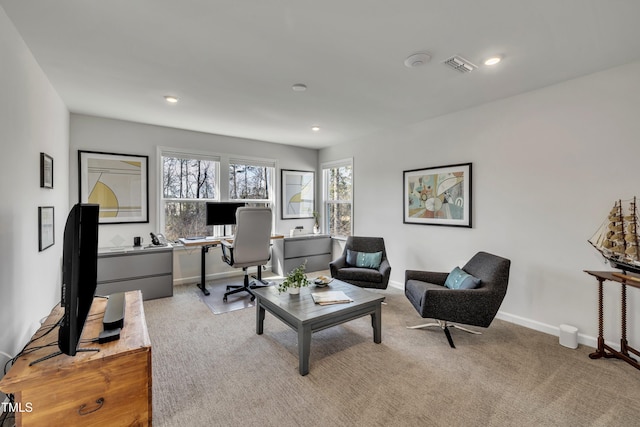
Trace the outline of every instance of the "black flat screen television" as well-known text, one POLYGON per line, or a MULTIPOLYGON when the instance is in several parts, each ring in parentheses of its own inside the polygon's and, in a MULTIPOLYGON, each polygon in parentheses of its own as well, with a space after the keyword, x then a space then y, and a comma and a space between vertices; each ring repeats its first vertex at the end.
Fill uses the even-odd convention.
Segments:
POLYGON ((64 310, 60 325, 58 337, 58 345, 61 352, 70 356, 74 356, 78 350, 78 345, 83 328, 94 297, 97 284, 97 269, 99 205, 95 204, 76 204, 69 213, 65 227, 63 241, 63 250, 61 304, 64 310))
POLYGON ((238 207, 243 207, 247 204, 239 202, 208 202, 206 206, 206 226, 217 225, 236 225, 236 211, 238 207))

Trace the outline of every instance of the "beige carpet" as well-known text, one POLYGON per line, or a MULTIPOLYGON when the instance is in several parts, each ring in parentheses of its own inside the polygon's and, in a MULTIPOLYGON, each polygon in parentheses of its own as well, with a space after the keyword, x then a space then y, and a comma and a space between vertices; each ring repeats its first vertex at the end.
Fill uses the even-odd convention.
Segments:
POLYGON ((479 336, 451 330, 457 349, 451 349, 441 330, 410 330, 405 327, 422 322, 400 290, 378 291, 386 295, 388 304, 383 306, 383 332, 381 345, 373 343, 370 318, 363 318, 313 334, 311 349, 310 372, 305 378, 298 374, 297 334, 267 312, 264 333, 261 337, 255 334, 255 308, 214 315, 190 286, 177 286, 173 297, 144 302, 153 351, 153 422, 155 426, 499 426, 636 426, 640 417, 640 371, 618 360, 590 360, 588 355, 593 349, 580 346, 576 351, 560 346, 556 337, 497 320, 479 336))

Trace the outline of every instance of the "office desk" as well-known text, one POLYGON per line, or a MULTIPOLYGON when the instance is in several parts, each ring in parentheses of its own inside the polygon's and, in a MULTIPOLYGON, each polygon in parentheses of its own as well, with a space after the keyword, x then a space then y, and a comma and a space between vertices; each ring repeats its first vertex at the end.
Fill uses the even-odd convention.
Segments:
MULTIPOLYGON (((210 295, 210 293, 206 287, 206 265, 205 267, 206 255, 211 247, 215 247, 220 244, 221 240, 227 240, 232 241, 234 236, 214 236, 201 239, 192 239, 180 238, 179 241, 186 247, 201 247, 201 281, 197 285, 206 296, 210 295)), ((284 238, 284 235, 280 234, 275 234, 271 236, 271 240, 284 238)))

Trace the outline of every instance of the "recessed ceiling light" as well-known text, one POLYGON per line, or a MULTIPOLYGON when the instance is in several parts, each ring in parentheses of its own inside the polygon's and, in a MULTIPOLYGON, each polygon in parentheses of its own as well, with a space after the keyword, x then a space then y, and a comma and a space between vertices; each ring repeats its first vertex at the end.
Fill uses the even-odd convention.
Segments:
POLYGON ((312 126, 311 129, 312 131, 316 132, 320 131, 320 127, 316 125, 317 126, 312 126))
POLYGON ((293 91, 299 92, 303 92, 307 90, 307 86, 305 84, 297 83, 299 84, 294 84, 292 87, 293 91))
POLYGON ((178 98, 174 96, 172 96, 166 95, 168 96, 164 96, 165 100, 170 103, 176 103, 178 102, 178 98))
POLYGON ((484 62, 484 64, 490 66, 498 64, 500 61, 501 63, 502 57, 500 56, 494 56, 487 58, 484 62))

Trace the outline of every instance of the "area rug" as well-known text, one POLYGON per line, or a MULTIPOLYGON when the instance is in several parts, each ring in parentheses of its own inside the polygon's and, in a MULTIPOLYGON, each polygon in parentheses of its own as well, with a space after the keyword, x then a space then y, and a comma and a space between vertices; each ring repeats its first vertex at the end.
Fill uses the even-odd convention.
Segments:
MULTIPOLYGON (((251 300, 251 296, 245 292, 241 292, 228 296, 227 301, 223 301, 223 297, 226 290, 226 285, 242 285, 243 276, 223 279, 207 282, 207 288, 211 295, 205 295, 197 286, 193 286, 194 290, 200 298, 214 314, 221 314, 255 306, 255 302, 251 300)), ((271 278, 263 276, 263 279, 270 280, 271 278)))

